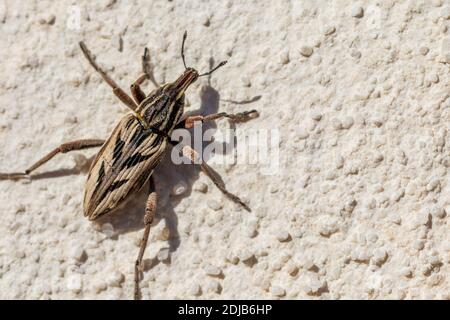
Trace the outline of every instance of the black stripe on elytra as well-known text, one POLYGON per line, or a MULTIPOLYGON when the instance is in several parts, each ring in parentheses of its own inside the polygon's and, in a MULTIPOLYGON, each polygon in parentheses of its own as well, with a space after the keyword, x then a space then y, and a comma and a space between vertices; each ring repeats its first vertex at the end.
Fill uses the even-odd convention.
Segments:
POLYGON ((130 142, 134 147, 138 147, 145 139, 149 134, 150 132, 146 130, 143 130, 143 128, 139 126, 134 133, 130 140, 130 142))
POLYGON ((113 182, 106 191, 105 194, 106 194, 110 193, 119 188, 123 185, 127 183, 130 180, 128 179, 123 179, 125 180, 121 180, 113 182))
POLYGON ((138 152, 125 161, 122 166, 121 169, 122 170, 126 168, 127 169, 135 166, 143 161, 144 161, 152 157, 152 155, 142 155, 142 154, 138 152))
POLYGON ((121 154, 122 156, 122 151, 125 144, 125 141, 121 140, 119 134, 118 137, 116 141, 113 153, 113 160, 114 160, 113 164, 114 166, 114 162, 118 159, 120 159, 121 154))
POLYGON ((134 122, 135 120, 134 116, 133 118, 130 119, 126 125, 126 129, 129 129, 134 122))
POLYGON ((137 141, 140 137, 142 130, 140 126, 138 126, 132 136, 130 140, 130 143, 134 145, 135 146, 137 146, 137 141))
POLYGON ((102 162, 99 170, 99 173, 97 181, 98 184, 102 181, 105 175, 105 167, 104 162, 102 162))

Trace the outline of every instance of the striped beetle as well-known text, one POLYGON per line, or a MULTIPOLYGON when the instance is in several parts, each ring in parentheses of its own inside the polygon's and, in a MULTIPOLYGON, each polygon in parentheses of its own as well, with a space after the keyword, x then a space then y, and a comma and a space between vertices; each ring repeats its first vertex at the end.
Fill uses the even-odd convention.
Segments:
MULTIPOLYGON (((191 128, 195 121, 207 121, 228 118, 234 121, 243 121, 258 115, 257 111, 253 110, 235 114, 219 113, 202 116, 190 116, 183 118, 185 90, 200 77, 209 75, 220 67, 226 64, 225 60, 207 72, 200 75, 195 69, 185 66, 184 46, 187 35, 185 31, 182 42, 181 55, 185 71, 177 80, 160 86, 155 80, 146 47, 142 59, 143 74, 130 86, 131 97, 113 81, 105 71, 99 67, 91 53, 83 42, 79 43, 81 50, 90 64, 110 87, 115 95, 132 111, 121 119, 107 140, 91 139, 77 140, 62 144, 39 160, 23 172, 0 173, 0 179, 17 179, 25 177, 58 154, 95 147, 102 147, 91 164, 86 183, 84 198, 84 215, 90 220, 94 220, 116 209, 131 194, 138 191, 148 182, 150 186, 150 192, 146 203, 144 219, 144 232, 135 264, 134 287, 134 299, 141 299, 139 284, 143 270, 142 261, 147 244, 151 225, 156 211, 157 196, 152 175, 169 146, 178 145, 170 139, 172 131, 179 128, 191 128), (157 87, 146 96, 140 86, 147 78, 157 87)), ((251 210, 240 198, 227 191, 221 179, 216 176, 214 170, 201 160, 195 150, 187 146, 183 146, 182 151, 183 155, 195 163, 199 163, 201 169, 226 196, 249 211, 251 210)))

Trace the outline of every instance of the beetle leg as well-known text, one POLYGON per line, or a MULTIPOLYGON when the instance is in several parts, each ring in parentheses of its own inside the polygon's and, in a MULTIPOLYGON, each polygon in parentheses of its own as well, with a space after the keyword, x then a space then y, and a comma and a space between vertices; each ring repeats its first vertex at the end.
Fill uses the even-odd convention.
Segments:
POLYGON ((15 179, 27 176, 33 171, 51 159, 56 155, 60 153, 66 153, 72 151, 101 146, 106 140, 92 139, 83 139, 81 140, 77 140, 62 144, 58 147, 53 150, 31 166, 23 172, 11 173, 0 173, 0 179, 15 179))
POLYGON ((160 86, 156 80, 154 76, 154 72, 153 71, 154 67, 151 63, 150 61, 150 57, 148 48, 145 48, 144 50, 144 54, 142 57, 142 66, 143 72, 150 81, 154 84, 156 88, 159 88, 160 86))
POLYGON ((147 77, 147 75, 146 74, 142 74, 130 87, 130 90, 134 99, 138 105, 139 104, 146 98, 146 96, 145 94, 140 87, 140 85, 144 82, 147 77))
MULTIPOLYGON (((204 161, 201 161, 197 152, 189 146, 185 145, 182 148, 182 152, 184 156, 191 160, 195 164, 199 164, 201 169, 212 181, 221 192, 231 200, 236 203, 241 205, 247 211, 251 212, 251 209, 237 196, 228 191, 223 181, 217 172, 212 168, 204 161)), ((175 146, 179 143, 174 141, 169 141, 172 146, 175 146)))
POLYGON ((176 125, 176 129, 182 128, 186 128, 188 129, 194 127, 194 122, 199 121, 203 122, 208 121, 216 120, 222 118, 228 118, 235 122, 240 122, 245 121, 251 118, 258 116, 258 112, 255 110, 250 110, 252 111, 247 111, 239 113, 233 114, 228 114, 224 112, 203 116, 199 115, 195 116, 189 116, 181 121, 176 125))
POLYGON ((140 277, 140 273, 143 272, 142 261, 147 244, 149 236, 150 228, 156 211, 157 201, 157 196, 155 188, 154 183, 153 177, 150 177, 150 193, 147 200, 145 211, 144 222, 145 228, 143 236, 140 243, 140 248, 138 256, 135 262, 135 279, 134 299, 138 300, 141 298, 139 285, 140 277))
POLYGON ((206 162, 202 162, 200 165, 201 169, 212 181, 221 192, 231 200, 236 203, 240 204, 243 208, 249 212, 251 212, 251 209, 237 196, 233 194, 227 190, 223 181, 220 177, 217 172, 214 171, 206 162))
POLYGON ((91 65, 100 75, 107 84, 113 89, 113 93, 128 107, 134 111, 135 111, 138 107, 131 97, 122 89, 121 89, 113 79, 109 77, 105 71, 99 67, 89 50, 84 43, 85 42, 80 42, 79 44, 82 51, 84 55, 91 65))

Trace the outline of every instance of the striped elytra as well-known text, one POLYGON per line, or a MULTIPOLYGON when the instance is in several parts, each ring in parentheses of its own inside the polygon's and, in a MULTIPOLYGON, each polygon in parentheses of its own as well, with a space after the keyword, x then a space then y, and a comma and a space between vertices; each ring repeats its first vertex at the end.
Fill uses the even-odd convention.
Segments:
POLYGON ((91 165, 86 184, 84 200, 84 215, 93 220, 107 213, 116 208, 132 193, 139 190, 148 180, 161 159, 168 145, 168 140, 175 126, 182 116, 184 109, 184 91, 187 87, 187 83, 180 87, 176 82, 157 89, 140 104, 138 111, 145 123, 132 113, 123 117, 117 125, 108 139, 104 144, 91 165))

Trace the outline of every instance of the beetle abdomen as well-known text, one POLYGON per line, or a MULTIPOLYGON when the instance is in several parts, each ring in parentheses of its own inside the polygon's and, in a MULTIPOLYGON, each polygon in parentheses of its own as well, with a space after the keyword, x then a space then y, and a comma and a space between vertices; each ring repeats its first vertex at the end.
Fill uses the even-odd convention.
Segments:
POLYGON ((161 158, 166 148, 167 141, 165 137, 143 128, 139 121, 134 115, 131 114, 124 117, 118 124, 110 137, 105 143, 92 164, 87 178, 84 201, 84 215, 93 220, 106 213, 114 209, 126 199, 129 194, 140 189, 144 183, 148 180, 161 158))

